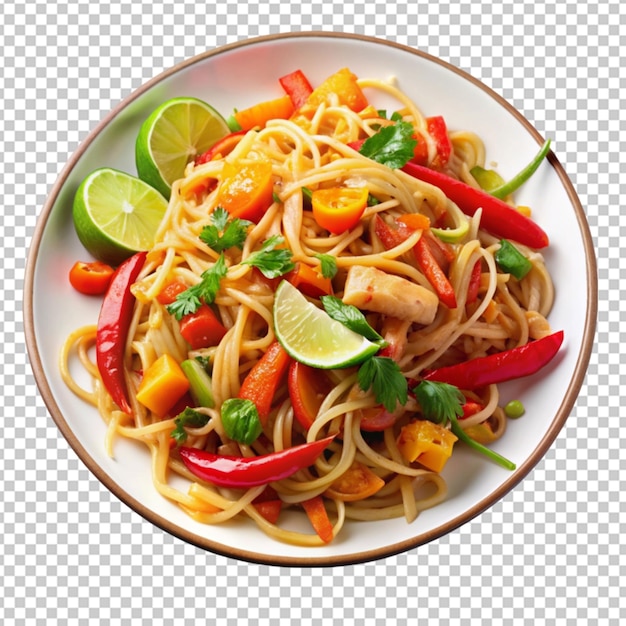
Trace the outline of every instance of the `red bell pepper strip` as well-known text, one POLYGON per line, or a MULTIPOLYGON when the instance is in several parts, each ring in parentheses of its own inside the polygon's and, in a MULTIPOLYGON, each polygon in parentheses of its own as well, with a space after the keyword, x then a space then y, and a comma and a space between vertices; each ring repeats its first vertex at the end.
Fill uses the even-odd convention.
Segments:
POLYGON ((539 225, 503 201, 493 196, 442 173, 414 163, 409 162, 401 169, 411 176, 440 188, 450 200, 457 204, 466 215, 473 216, 478 209, 482 207, 481 227, 495 236, 500 238, 511 239, 535 249, 540 249, 548 246, 549 242, 548 236, 539 225))
POLYGON ((312 465, 335 436, 333 436, 307 443, 264 455, 252 457, 223 456, 190 447, 181 447, 180 451, 181 457, 186 467, 196 476, 217 486, 236 488, 248 488, 266 484, 286 478, 298 471, 312 465))
POLYGON ((317 534, 324 543, 330 543, 334 538, 333 527, 328 516, 323 500, 321 496, 317 496, 301 503, 313 527, 317 534))
POLYGON ((456 297, 452 286, 450 282, 435 258, 431 250, 425 237, 423 235, 414 247, 414 254, 420 268, 435 291, 441 302, 451 309, 455 309, 457 305, 456 297))
POLYGON ((194 350, 217 345, 228 331, 217 318, 210 306, 206 304, 202 304, 196 312, 185 315, 180 321, 180 333, 190 346, 194 350))
POLYGON ((482 271, 482 263, 480 259, 476 261, 472 270, 468 287, 466 299, 466 304, 473 304, 477 299, 480 287, 482 271))
POLYGON ((295 110, 297 110, 303 105, 304 105, 313 91, 313 89, 310 83, 302 71, 298 69, 280 78, 279 81, 285 92, 291 99, 295 110))
POLYGON ((121 410, 128 414, 132 414, 132 409, 128 401, 127 390, 124 374, 124 353, 129 326, 132 318, 135 299, 130 289, 140 272, 145 262, 147 252, 143 251, 137 253, 124 261, 116 270, 112 278, 102 304, 97 325, 96 344, 96 360, 98 368, 104 387, 121 410))
POLYGON ((561 330, 539 339, 509 350, 483 357, 479 357, 456 365, 448 366, 429 371, 422 377, 426 380, 451 384, 462 390, 470 390, 519 378, 533 374, 549 363, 559 350, 565 333, 561 330))
POLYGON ((452 145, 444 118, 440 116, 426 118, 427 129, 429 134, 435 142, 436 148, 436 155, 431 166, 439 168, 444 167, 448 162, 452 153, 452 145))
POLYGON ((200 165, 212 161, 217 157, 222 158, 228 155, 245 135, 248 131, 242 130, 231 133, 220 139, 210 148, 195 159, 195 166, 200 165))
POLYGON ((305 365, 294 360, 290 363, 288 374, 288 390, 296 419, 307 432, 316 418, 321 404, 332 388, 332 384, 325 371, 305 365))
POLYGON ((245 378, 238 394, 239 398, 251 400, 256 405, 262 426, 266 424, 276 390, 287 372, 291 359, 279 343, 275 340, 258 362, 254 365, 245 378))

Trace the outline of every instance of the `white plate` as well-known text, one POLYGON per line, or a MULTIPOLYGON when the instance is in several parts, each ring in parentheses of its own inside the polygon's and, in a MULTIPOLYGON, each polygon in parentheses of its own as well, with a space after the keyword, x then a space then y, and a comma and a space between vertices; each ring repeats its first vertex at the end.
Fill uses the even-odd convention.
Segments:
MULTIPOLYGON (((533 207, 533 216, 552 238, 545 256, 556 285, 556 302, 549 318, 553 329, 565 329, 565 343, 555 362, 538 376, 503 386, 504 398, 522 398, 527 411, 522 419, 513 421, 495 448, 518 465, 513 473, 458 445, 444 472, 450 491, 445 502, 421 514, 410 526, 404 519, 376 522, 349 522, 335 543, 319 548, 295 547, 269 538, 247 520, 220 526, 199 525, 154 491, 151 481, 150 461, 144 448, 122 441, 115 446, 115 460, 104 454, 105 427, 97 413, 67 390, 58 373, 58 355, 65 337, 76 327, 96 321, 100 302, 80 295, 71 289, 66 276, 73 262, 87 257, 75 234, 71 216, 72 198, 82 178, 98 166, 112 166, 135 174, 134 141, 143 119, 159 104, 173 96, 195 96, 206 100, 226 115, 237 109, 281 94, 277 78, 300 67, 315 85, 341 67, 348 67, 360 77, 397 78, 400 87, 410 95, 427 115, 442 114, 451 128, 476 131, 485 141, 488 161, 495 161, 505 178, 515 173, 535 154, 542 139, 534 128, 502 98, 467 74, 431 56, 397 44, 361 36, 326 33, 297 33, 251 39, 210 51, 181 64, 150 81, 126 99, 99 124, 67 164, 42 211, 30 250, 25 289, 25 318, 28 349, 38 386, 55 422, 80 458, 107 488, 146 519, 170 533, 207 550, 245 560, 282 565, 336 565, 376 559, 409 549, 445 535, 492 505, 523 479, 548 450, 567 418, 580 390, 591 352, 597 307, 596 264, 586 218, 572 185, 554 153, 517 195, 518 202, 533 207)), ((553 137, 553 149, 559 150, 559 137, 553 137)))

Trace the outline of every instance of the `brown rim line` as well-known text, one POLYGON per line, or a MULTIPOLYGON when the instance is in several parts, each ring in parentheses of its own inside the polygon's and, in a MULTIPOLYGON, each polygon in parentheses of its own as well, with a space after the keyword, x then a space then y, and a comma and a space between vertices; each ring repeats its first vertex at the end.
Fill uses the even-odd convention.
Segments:
POLYGON ((245 47, 279 40, 317 38, 358 41, 395 48, 443 67, 481 89, 517 119, 539 144, 543 141, 534 127, 506 100, 481 82, 464 71, 425 52, 394 42, 356 34, 316 31, 261 36, 225 45, 188 59, 163 72, 140 87, 121 102, 95 127, 66 164, 52 189, 39 217, 31 242, 27 262, 24 287, 24 315, 26 344, 31 365, 41 396, 57 426, 80 459, 107 489, 141 516, 158 527, 184 541, 217 554, 245 561, 270 565, 312 567, 347 565, 376 560, 404 552, 437 539, 463 525, 486 510, 517 485, 543 457, 561 430, 575 403, 583 383, 593 346, 598 306, 597 265, 593 242, 585 214, 575 190, 563 167, 554 154, 550 153, 549 160, 567 193, 576 214, 586 254, 587 286, 587 306, 583 340, 574 375, 550 428, 532 454, 498 489, 459 516, 432 530, 379 549, 336 556, 316 557, 312 549, 310 558, 272 556, 217 543, 175 525, 143 505, 112 480, 89 454, 68 425, 53 395, 46 377, 36 339, 34 325, 33 292, 37 257, 45 229, 53 207, 69 175, 89 146, 111 121, 141 95, 170 76, 205 59, 245 47))

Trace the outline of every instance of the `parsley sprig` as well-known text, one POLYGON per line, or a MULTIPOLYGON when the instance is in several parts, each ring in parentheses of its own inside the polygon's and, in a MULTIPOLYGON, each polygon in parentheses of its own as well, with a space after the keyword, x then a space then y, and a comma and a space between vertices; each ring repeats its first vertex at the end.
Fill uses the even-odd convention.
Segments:
POLYGON ((199 236, 201 240, 216 252, 222 252, 230 248, 235 247, 242 249, 247 236, 248 228, 254 224, 250 221, 239 218, 231 218, 229 213, 223 208, 218 206, 213 212, 210 217, 211 225, 204 226, 199 236))
POLYGON ((173 315, 180 321, 184 316, 195 312, 199 309, 203 302, 207 304, 213 303, 220 288, 221 281, 227 274, 228 269, 226 265, 224 256, 222 252, 218 258, 215 264, 203 272, 200 278, 200 282, 190 287, 184 291, 178 294, 174 302, 167 306, 168 312, 173 315))
POLYGON ((175 428, 170 435, 178 444, 184 443, 187 439, 188 435, 186 429, 187 427, 194 428, 199 428, 206 425, 209 419, 209 416, 190 407, 186 407, 175 419, 175 428))
POLYGON ((284 242, 284 238, 280 235, 273 235, 264 241, 260 249, 250 254, 241 264, 257 267, 266 278, 277 278, 287 273, 295 268, 292 252, 288 248, 280 247, 284 242))
POLYGON ((404 166, 413 156, 417 141, 413 136, 415 131, 413 125, 408 122, 396 121, 396 123, 381 127, 376 133, 365 140, 359 151, 364 156, 393 169, 398 169, 404 166))
POLYGON ((509 460, 471 438, 459 425, 458 418, 464 414, 462 406, 465 402, 465 398, 462 392, 455 386, 447 383, 424 380, 413 390, 421 407, 424 418, 444 426, 449 423, 452 431, 458 438, 474 449, 480 452, 506 469, 513 470, 517 466, 509 460))
POLYGON ((398 402, 402 405, 406 404, 408 399, 408 384, 397 363, 392 358, 381 356, 374 356, 367 359, 358 369, 357 378, 360 388, 365 391, 371 388, 377 401, 384 406, 387 411, 392 412, 396 409, 398 402))

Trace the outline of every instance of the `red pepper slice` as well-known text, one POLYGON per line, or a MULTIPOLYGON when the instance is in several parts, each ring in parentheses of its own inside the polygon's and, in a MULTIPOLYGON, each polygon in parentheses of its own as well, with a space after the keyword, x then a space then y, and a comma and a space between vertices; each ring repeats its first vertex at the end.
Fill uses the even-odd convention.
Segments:
POLYGON ((193 350, 217 345, 228 331, 217 318, 210 306, 206 304, 202 304, 196 312, 185 315, 180 321, 180 333, 193 350))
POLYGON ((96 361, 103 384, 106 389, 120 409, 128 414, 132 414, 132 409, 128 401, 127 390, 124 374, 124 351, 130 322, 132 318, 135 299, 130 289, 140 272, 145 262, 147 252, 141 251, 127 259, 116 269, 102 303, 97 326, 96 343, 96 361))
POLYGON ((299 109, 303 105, 304 105, 313 91, 313 89, 310 83, 302 71, 298 69, 280 78, 279 81, 285 92, 291 99, 295 110, 299 109))
POLYGON ((468 287, 466 300, 466 304, 473 304, 477 299, 480 287, 482 272, 482 265, 481 258, 475 262, 472 271, 468 287))
POLYGON ((209 162, 217 157, 222 158, 228 155, 245 135, 248 131, 240 130, 229 134, 219 140, 209 149, 195 159, 195 166, 209 162))
POLYGON ((305 430, 309 429, 317 416, 321 404, 332 388, 331 382, 324 371, 305 365, 294 360, 289 367, 288 378, 288 389, 295 417, 305 430))
POLYGON ((436 155, 431 166, 438 168, 443 168, 448 162, 452 153, 452 144, 448 134, 447 126, 442 116, 434 116, 426 119, 427 128, 428 132, 434 141, 436 146, 436 155))
POLYGON ((277 340, 275 341, 248 373, 242 384, 238 394, 239 398, 251 400, 256 405, 261 423, 264 426, 270 413, 275 392, 287 372, 291 359, 277 340))
POLYGON ((426 373, 423 378, 431 381, 448 383, 457 387, 462 390, 471 390, 491 384, 496 384, 530 375, 535 373, 549 363, 559 350, 565 333, 561 330, 539 339, 509 350, 484 357, 480 357, 455 365, 439 368, 426 373))
POLYGON ((323 500, 321 496, 317 496, 301 503, 313 527, 317 534, 324 543, 330 543, 334 536, 333 531, 333 527, 328 516, 323 500))
POLYGON ((457 305, 456 297, 452 286, 446 275, 435 258, 425 237, 422 236, 414 248, 415 257, 420 268, 435 291, 441 302, 451 309, 455 309, 457 305))
POLYGON ((409 161, 402 169, 411 176, 440 188, 448 198, 458 205, 465 214, 472 216, 478 209, 482 207, 481 227, 496 237, 511 239, 535 249, 540 249, 548 246, 549 242, 548 236, 539 225, 506 203, 493 196, 442 173, 409 161))
POLYGON ((298 471, 312 465, 335 436, 331 436, 323 439, 310 442, 268 454, 254 457, 245 457, 223 456, 190 447, 181 447, 180 452, 183 462, 192 473, 203 480, 219 486, 235 488, 248 488, 265 484, 286 478, 298 471))

